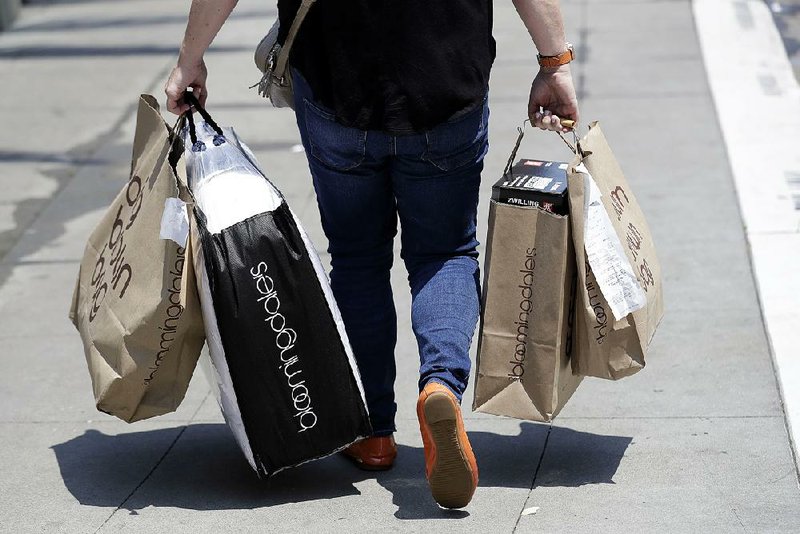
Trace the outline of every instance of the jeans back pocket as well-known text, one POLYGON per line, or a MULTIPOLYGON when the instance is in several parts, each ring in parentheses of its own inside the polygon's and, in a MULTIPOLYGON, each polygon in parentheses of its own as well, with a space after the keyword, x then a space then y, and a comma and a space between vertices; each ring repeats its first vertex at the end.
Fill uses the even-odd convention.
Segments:
POLYGON ((439 125, 426 133, 427 149, 421 158, 443 171, 451 171, 476 161, 485 154, 487 147, 488 122, 489 112, 487 98, 484 98, 481 104, 454 120, 439 125))
POLYGON ((366 149, 366 131, 344 126, 336 122, 334 115, 316 105, 308 99, 304 99, 305 109, 305 123, 312 156, 328 167, 342 171, 354 169, 362 163, 365 157, 366 149))

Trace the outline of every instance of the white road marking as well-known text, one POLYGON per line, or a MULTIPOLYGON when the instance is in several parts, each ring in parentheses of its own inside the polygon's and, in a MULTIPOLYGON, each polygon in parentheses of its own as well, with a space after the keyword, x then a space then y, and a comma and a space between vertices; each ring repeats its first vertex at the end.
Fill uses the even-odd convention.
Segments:
POLYGON ((768 6, 759 0, 694 0, 693 5, 697 29, 711 88, 728 153, 748 240, 765 323, 777 371, 790 435, 797 459, 800 440, 800 89, 768 6))

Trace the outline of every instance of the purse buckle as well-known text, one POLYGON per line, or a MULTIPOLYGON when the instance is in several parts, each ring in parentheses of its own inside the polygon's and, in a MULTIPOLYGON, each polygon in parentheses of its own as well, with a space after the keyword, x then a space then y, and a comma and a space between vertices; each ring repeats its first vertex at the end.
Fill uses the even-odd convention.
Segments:
POLYGON ((276 68, 277 57, 281 46, 276 43, 271 50, 268 55, 266 59, 266 70, 271 73, 274 72, 275 66, 276 68))

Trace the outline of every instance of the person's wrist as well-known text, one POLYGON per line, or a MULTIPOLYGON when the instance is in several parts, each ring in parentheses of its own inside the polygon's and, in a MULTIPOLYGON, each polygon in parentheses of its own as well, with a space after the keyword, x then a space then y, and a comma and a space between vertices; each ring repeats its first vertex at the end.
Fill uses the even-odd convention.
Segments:
POLYGON ((177 64, 182 67, 186 68, 187 67, 199 67, 203 62, 203 53, 198 54, 186 49, 182 48, 179 54, 177 64))
POLYGON ((562 73, 568 74, 571 72, 569 64, 560 65, 555 67, 548 67, 540 66, 540 72, 544 74, 551 75, 562 73))

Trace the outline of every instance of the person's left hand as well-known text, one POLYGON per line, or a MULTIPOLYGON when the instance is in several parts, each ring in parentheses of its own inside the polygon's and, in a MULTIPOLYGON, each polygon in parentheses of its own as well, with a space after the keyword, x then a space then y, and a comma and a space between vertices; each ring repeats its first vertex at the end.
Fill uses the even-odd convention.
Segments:
POLYGON ((577 123, 579 118, 577 99, 569 64, 554 68, 541 68, 532 84, 528 108, 528 116, 532 124, 542 129, 561 132, 569 132, 574 128, 561 125, 561 119, 569 119, 577 123))

